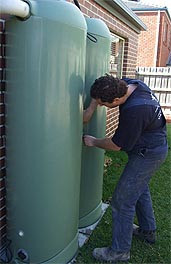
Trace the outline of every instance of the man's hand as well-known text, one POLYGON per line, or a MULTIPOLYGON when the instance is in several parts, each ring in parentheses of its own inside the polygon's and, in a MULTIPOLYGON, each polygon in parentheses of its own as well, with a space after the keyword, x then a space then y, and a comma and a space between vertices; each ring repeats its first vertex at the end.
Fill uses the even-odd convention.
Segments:
POLYGON ((93 147, 95 142, 95 140, 96 138, 92 136, 88 135, 84 135, 86 136, 83 136, 83 140, 85 145, 91 147, 93 147))
POLYGON ((86 146, 91 147, 96 147, 101 148, 105 150, 108 150, 119 151, 121 148, 114 143, 111 139, 112 138, 98 138, 88 135, 84 135, 83 137, 83 141, 86 146))

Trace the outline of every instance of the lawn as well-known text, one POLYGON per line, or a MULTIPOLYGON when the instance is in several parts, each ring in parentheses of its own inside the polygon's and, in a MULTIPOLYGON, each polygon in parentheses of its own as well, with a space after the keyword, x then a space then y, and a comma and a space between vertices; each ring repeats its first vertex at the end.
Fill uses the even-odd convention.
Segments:
MULTIPOLYGON (((165 162, 153 177, 150 183, 150 187, 157 224, 157 242, 152 246, 145 243, 137 240, 133 237, 131 252, 131 258, 129 263, 135 264, 144 263, 149 264, 147 263, 171 264, 171 123, 167 127, 168 134, 169 150, 168 156, 165 162)), ((80 249, 79 254, 77 258, 77 263, 83 263, 87 264, 96 263, 102 263, 96 261, 92 256, 92 250, 96 247, 100 247, 107 246, 111 244, 111 209, 110 206, 99 224, 92 234, 88 242, 80 249)), ((111 151, 107 151, 105 157, 105 163, 103 193, 103 202, 109 202, 111 198, 114 188, 117 182, 127 160, 127 157, 125 153, 121 152, 116 153, 111 151)))

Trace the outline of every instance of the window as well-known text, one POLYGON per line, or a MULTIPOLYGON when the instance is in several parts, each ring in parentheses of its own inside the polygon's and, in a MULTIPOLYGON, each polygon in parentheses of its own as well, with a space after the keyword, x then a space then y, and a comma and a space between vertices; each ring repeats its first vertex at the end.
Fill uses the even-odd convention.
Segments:
POLYGON ((171 28, 170 31, 168 41, 168 47, 171 52, 171 28))
POLYGON ((115 77, 121 78, 122 76, 123 61, 124 47, 124 39, 114 34, 111 34, 112 38, 111 47, 110 67, 110 73, 115 77))
POLYGON ((168 25, 165 21, 164 25, 163 36, 163 41, 166 45, 167 44, 167 40, 168 30, 168 25))

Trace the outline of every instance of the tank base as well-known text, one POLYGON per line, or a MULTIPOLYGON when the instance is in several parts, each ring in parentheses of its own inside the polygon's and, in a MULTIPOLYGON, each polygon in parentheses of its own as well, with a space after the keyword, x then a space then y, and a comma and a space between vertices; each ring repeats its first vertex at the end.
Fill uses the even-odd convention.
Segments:
POLYGON ((99 219, 102 215, 102 200, 100 203, 95 209, 85 216, 79 219, 79 228, 83 228, 91 225, 98 221, 99 219))
MULTIPOLYGON (((78 248, 78 232, 77 234, 73 240, 70 243, 67 247, 58 254, 52 258, 44 262, 41 262, 41 264, 53 264, 51 263, 58 264, 66 264, 70 262, 77 254, 78 248)), ((25 263, 27 262, 23 262, 18 259, 14 259, 12 262, 12 264, 20 264, 25 263)))

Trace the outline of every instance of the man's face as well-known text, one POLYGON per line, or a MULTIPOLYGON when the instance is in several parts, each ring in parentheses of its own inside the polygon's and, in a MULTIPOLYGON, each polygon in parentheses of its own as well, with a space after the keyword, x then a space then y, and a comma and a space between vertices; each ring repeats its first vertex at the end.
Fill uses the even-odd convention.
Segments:
POLYGON ((96 99, 96 100, 98 104, 98 105, 103 106, 105 106, 109 108, 114 108, 118 106, 123 103, 124 103, 123 99, 125 98, 122 97, 120 98, 115 98, 112 103, 104 102, 101 101, 101 99, 96 99))

